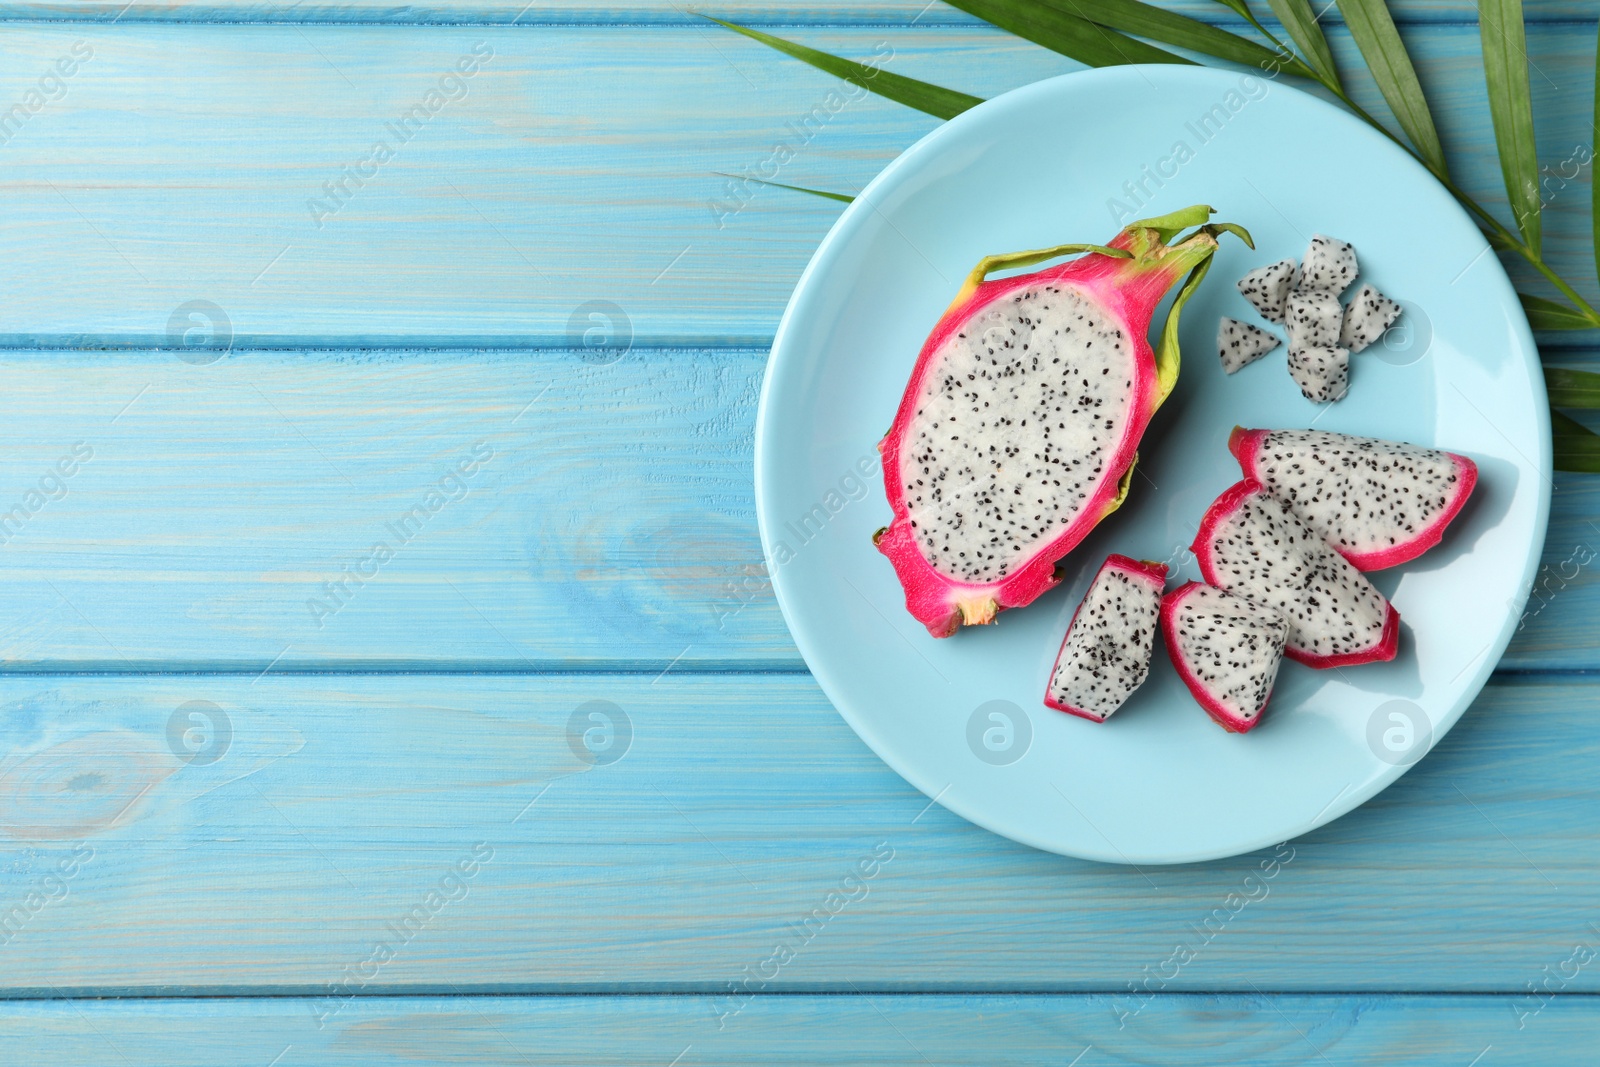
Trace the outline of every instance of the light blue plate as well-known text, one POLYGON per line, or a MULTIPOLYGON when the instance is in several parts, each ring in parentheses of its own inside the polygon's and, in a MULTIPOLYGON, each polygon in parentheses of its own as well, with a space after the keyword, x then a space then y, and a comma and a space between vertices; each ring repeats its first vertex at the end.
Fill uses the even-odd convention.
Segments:
POLYGON ((780 605, 806 662, 843 717, 892 768, 948 809, 999 834, 1048 851, 1111 862, 1173 863, 1231 856, 1303 834, 1370 799, 1438 741, 1474 699, 1514 632, 1543 544, 1551 487, 1549 416, 1537 352, 1510 283, 1476 226, 1425 170, 1388 141, 1337 108, 1271 80, 1198 67, 1150 66, 1095 70, 1037 83, 988 102, 942 126, 894 161, 842 215, 804 273, 778 330, 761 400, 756 442, 756 496, 762 539, 780 605), (892 569, 869 539, 890 517, 874 446, 889 425, 920 345, 968 271, 982 255, 1111 237, 1126 221, 1204 202, 1254 234, 1257 252, 1226 237, 1208 279, 1182 316, 1183 374, 1149 431, 1129 501, 1067 558, 1064 585, 994 624, 936 641, 907 613, 892 569), (1174 582, 1199 575, 1187 547, 1209 500, 1241 476, 1225 445, 1231 427, 1315 427, 1449 448, 1477 459, 1481 485, 1441 546, 1413 563, 1372 576, 1403 616, 1400 655, 1392 663, 1318 672, 1285 662, 1266 721, 1249 735, 1227 735, 1190 699, 1157 643, 1149 680, 1109 722, 1097 725, 1047 709, 1040 700, 1067 621, 1093 573, 1109 551, 1175 564, 1174 582), (1352 241, 1366 279, 1407 307, 1400 324, 1382 344, 1353 358, 1349 396, 1327 408, 1304 400, 1288 376, 1282 348, 1229 379, 1214 349, 1219 315, 1260 322, 1232 284, 1251 268, 1302 253, 1314 231, 1352 241))

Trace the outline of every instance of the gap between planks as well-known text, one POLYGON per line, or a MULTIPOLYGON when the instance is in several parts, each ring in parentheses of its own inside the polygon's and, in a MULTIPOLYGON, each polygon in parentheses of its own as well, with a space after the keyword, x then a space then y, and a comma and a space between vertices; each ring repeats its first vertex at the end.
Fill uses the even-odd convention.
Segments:
MULTIPOLYGON (((675 988, 637 989, 580 988, 538 985, 477 988, 454 984, 387 987, 353 994, 354 999, 379 1002, 410 998, 579 1000, 600 998, 644 1000, 701 999, 726 994, 726 983, 686 983, 675 988)), ((76 1002, 108 1000, 180 1004, 197 1001, 281 1001, 313 999, 327 994, 326 984, 281 988, 231 987, 52 987, 42 990, 0 990, 0 1003, 22 1001, 76 1002)), ((838 986, 823 984, 749 994, 757 1000, 833 997, 844 999, 872 997, 935 999, 961 997, 1002 997, 1048 999, 1128 996, 1128 988, 1021 988, 1005 987, 908 989, 886 986, 866 986, 850 981, 838 986)), ((1232 997, 1374 998, 1415 999, 1438 998, 1487 1000, 1526 995, 1526 989, 1460 990, 1399 990, 1292 988, 1266 988, 1250 982, 1245 987, 1167 991, 1152 995, 1151 999, 1175 1002, 1232 997)), ((1600 991, 1561 991, 1559 998, 1600 1004, 1600 991)))

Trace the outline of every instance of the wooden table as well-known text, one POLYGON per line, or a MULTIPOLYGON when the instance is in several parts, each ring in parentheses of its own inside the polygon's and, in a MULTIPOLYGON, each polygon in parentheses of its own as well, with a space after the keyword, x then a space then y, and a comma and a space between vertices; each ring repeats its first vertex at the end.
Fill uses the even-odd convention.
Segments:
MULTIPOLYGON (((839 205, 771 188, 737 199, 717 172, 753 171, 835 87, 828 77, 702 22, 670 0, 431 0, 423 4, 26 0, 5 5, 0 155, 0 430, 0 705, 0 1061, 29 1065, 717 1063, 1540 1064, 1594 1062, 1600 1026, 1600 733, 1596 729, 1600 477, 1558 476, 1545 568, 1523 629, 1479 702, 1428 759, 1366 807, 1280 850, 1200 866, 1136 870, 1039 854, 963 823, 888 771, 835 714, 801 663, 762 577, 751 493, 752 422, 767 346, 788 293, 839 205), (1208 925, 1236 891, 1252 899, 1208 925), (1275 878, 1245 881, 1274 856, 1275 878)), ((806 7, 728 0, 714 11, 985 97, 1075 66, 923 0, 818 0, 806 7)), ((1470 4, 1408 0, 1397 5, 1463 184, 1491 202, 1499 186, 1470 4)), ((1541 154, 1554 167, 1590 143, 1596 10, 1576 0, 1528 2, 1541 154)), ((853 192, 934 121, 866 97, 819 121, 778 180, 853 192)), ((1590 280, 1587 170, 1547 204, 1546 240, 1564 276, 1590 280)), ((1591 338, 1547 337, 1551 363, 1592 365, 1591 338)), ((1328 12, 1334 50, 1352 60, 1351 40, 1328 12)))

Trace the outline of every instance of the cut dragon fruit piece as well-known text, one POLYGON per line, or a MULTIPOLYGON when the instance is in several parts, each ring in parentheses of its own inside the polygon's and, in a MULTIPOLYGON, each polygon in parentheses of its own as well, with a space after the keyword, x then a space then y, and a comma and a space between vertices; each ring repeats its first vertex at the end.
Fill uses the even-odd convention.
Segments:
POLYGON ((1356 293, 1344 310, 1338 345, 1354 353, 1358 353, 1377 341, 1401 314, 1401 305, 1385 296, 1371 284, 1365 284, 1356 293))
POLYGON ((1230 732, 1244 733, 1260 725, 1284 654, 1288 623, 1279 612, 1232 593, 1200 582, 1189 582, 1163 598, 1160 615, 1164 639, 1170 657, 1181 679, 1212 718, 1230 732))
POLYGON ((1281 324, 1284 320, 1285 304, 1298 270, 1297 264, 1290 258, 1250 271, 1236 283, 1239 291, 1267 321, 1281 324))
POLYGON ((1342 399, 1348 391, 1349 362, 1347 349, 1329 346, 1306 348, 1290 348, 1287 362, 1289 373, 1306 398, 1316 402, 1332 402, 1342 399))
POLYGON ((1051 674, 1044 700, 1045 705, 1093 721, 1104 722, 1146 679, 1167 568, 1164 564, 1137 561, 1122 555, 1111 555, 1100 569, 1073 616, 1051 674))
POLYGON ((1206 513, 1192 547, 1206 582, 1281 612, 1290 626, 1284 654, 1317 669, 1393 659, 1397 651, 1399 614, 1365 577, 1331 547, 1320 534, 1270 496, 1257 481, 1245 479, 1222 494, 1206 513))
POLYGON ((1176 331, 1180 309, 1198 285, 1224 231, 1249 236, 1230 223, 1206 224, 1212 210, 1201 205, 1129 225, 1108 246, 1075 245, 987 258, 979 263, 928 338, 916 362, 893 424, 879 446, 893 521, 873 538, 894 566, 911 613, 936 637, 951 636, 960 626, 989 623, 1002 608, 1022 607, 1056 584, 1055 564, 1123 501, 1130 484, 1137 445, 1153 414, 1177 381, 1179 355, 1176 331), (988 281, 988 273, 1081 252, 1089 253, 1068 263, 1021 275, 988 281), (1164 294, 1182 279, 1155 350, 1146 339, 1153 315, 1164 294))
POLYGON ((1296 293, 1288 298, 1286 306, 1286 326, 1291 349, 1336 345, 1338 340, 1343 310, 1335 296, 1324 293, 1296 293))
POLYGON ((1313 236, 1300 268, 1300 274, 1296 282, 1296 289, 1301 292, 1324 292, 1338 297, 1355 279, 1359 270, 1354 246, 1340 240, 1318 234, 1313 236))
POLYGON ((1458 454, 1406 444, 1315 430, 1248 430, 1236 427, 1228 442, 1246 477, 1259 482, 1270 495, 1290 508, 1354 566, 1363 571, 1384 569, 1413 559, 1439 543, 1447 526, 1459 513, 1476 485, 1479 470, 1471 459, 1458 454))
POLYGON ((1219 324, 1218 344, 1221 363, 1226 373, 1232 374, 1279 346, 1281 342, 1276 336, 1258 327, 1223 316, 1219 324))

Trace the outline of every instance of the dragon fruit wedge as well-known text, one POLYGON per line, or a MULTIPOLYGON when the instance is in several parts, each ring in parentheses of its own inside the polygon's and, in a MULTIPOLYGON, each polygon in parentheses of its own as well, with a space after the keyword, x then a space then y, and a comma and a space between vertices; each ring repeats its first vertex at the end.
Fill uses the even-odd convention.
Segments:
POLYGON ((1285 655, 1315 669, 1391 660, 1397 652, 1399 615, 1363 575, 1326 543, 1322 536, 1269 495, 1257 481, 1245 479, 1224 492, 1208 509, 1192 547, 1206 582, 1281 612, 1289 626, 1285 655))
POLYGON ((1161 624, 1167 651, 1181 679, 1212 718, 1230 732, 1246 733, 1261 722, 1280 666, 1289 625, 1279 612, 1237 595, 1202 583, 1190 582, 1166 595, 1161 604, 1161 624))
POLYGON ((1401 305, 1385 296, 1372 285, 1366 284, 1359 289, 1344 310, 1338 344, 1353 353, 1358 353, 1380 339, 1402 312, 1401 305))
POLYGON ((1105 722, 1146 679, 1167 568, 1164 564, 1137 561, 1121 555, 1111 555, 1103 564, 1073 616, 1051 674, 1044 699, 1045 705, 1096 722, 1105 722))
POLYGON ((1235 427, 1228 442, 1246 477, 1260 483, 1267 493, 1294 512, 1355 567, 1367 572, 1408 562, 1439 543, 1447 526, 1458 515, 1477 483, 1478 469, 1470 458, 1445 451, 1330 432, 1309 430, 1249 430, 1235 427))
POLYGON ((1024 606, 1057 583, 1055 564, 1124 501, 1140 439, 1154 412, 1174 387, 1179 367, 1177 327, 1181 308, 1202 281, 1223 231, 1249 242, 1249 234, 1231 223, 1207 223, 1212 209, 1199 205, 1169 215, 1132 223, 1106 246, 1079 244, 985 258, 977 265, 924 344, 890 429, 879 445, 893 520, 873 540, 891 562, 905 592, 908 610, 936 637, 950 636, 962 625, 989 624, 1001 609, 1024 606), (1158 302, 1182 279, 1154 350, 1146 337, 1158 302), (1082 258, 1029 273, 989 281, 989 274, 1078 253, 1082 258))
POLYGON ((1223 316, 1219 324, 1218 344, 1221 363, 1226 373, 1232 374, 1279 346, 1281 342, 1276 336, 1258 327, 1223 316))
POLYGON ((1342 399, 1348 391, 1349 363, 1347 350, 1332 346, 1321 346, 1305 348, 1290 347, 1287 363, 1290 375, 1305 397, 1315 402, 1332 402, 1342 399))
POLYGON ((1285 304, 1297 275, 1298 265, 1291 259, 1287 259, 1251 271, 1236 283, 1238 290, 1267 321, 1280 324, 1284 322, 1285 304))
POLYGON ((1338 297, 1355 279, 1359 270, 1354 247, 1341 240, 1318 234, 1313 236, 1300 268, 1300 273, 1294 287, 1300 292, 1322 292, 1338 297))

